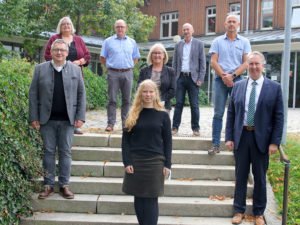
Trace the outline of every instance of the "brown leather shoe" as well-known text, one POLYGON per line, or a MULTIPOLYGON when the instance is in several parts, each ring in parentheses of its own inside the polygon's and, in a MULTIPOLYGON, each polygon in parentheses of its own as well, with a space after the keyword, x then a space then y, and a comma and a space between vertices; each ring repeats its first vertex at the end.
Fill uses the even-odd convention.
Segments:
POLYGON ((113 129, 113 125, 109 125, 111 124, 107 125, 106 129, 104 130, 107 132, 112 132, 114 128, 113 129))
POLYGON ((265 221, 263 215, 259 215, 261 216, 255 216, 255 223, 253 224, 258 225, 265 225, 265 221))
POLYGON ((238 224, 242 223, 244 216, 244 214, 240 213, 235 213, 232 219, 232 224, 238 224))
POLYGON ((70 191, 69 187, 67 186, 60 188, 60 195, 65 198, 68 199, 73 199, 74 197, 74 193, 70 191))
POLYGON ((39 199, 45 199, 50 196, 54 193, 54 191, 53 187, 51 187, 47 185, 44 187, 44 191, 39 193, 38 198, 39 199))

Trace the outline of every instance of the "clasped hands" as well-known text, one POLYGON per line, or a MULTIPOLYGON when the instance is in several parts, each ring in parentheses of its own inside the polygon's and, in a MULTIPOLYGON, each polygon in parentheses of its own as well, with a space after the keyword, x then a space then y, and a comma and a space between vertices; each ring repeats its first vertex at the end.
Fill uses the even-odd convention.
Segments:
MULTIPOLYGON (((129 165, 125 167, 125 169, 126 173, 131 174, 135 173, 134 172, 134 169, 132 165, 129 165)), ((165 167, 163 169, 163 175, 167 178, 169 177, 170 173, 171 170, 169 168, 165 167)))
POLYGON ((224 72, 221 76, 223 83, 228 87, 233 87, 234 82, 233 81, 233 74, 225 73, 224 72))

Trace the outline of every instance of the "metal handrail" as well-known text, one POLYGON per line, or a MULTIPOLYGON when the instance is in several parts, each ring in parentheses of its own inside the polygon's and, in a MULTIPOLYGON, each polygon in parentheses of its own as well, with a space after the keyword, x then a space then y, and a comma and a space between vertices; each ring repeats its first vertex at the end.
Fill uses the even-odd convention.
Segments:
POLYGON ((286 225, 287 223, 288 202, 288 189, 289 175, 290 161, 287 156, 284 152, 284 151, 281 145, 279 148, 280 157, 280 161, 285 165, 284 176, 284 182, 283 199, 283 206, 282 221, 282 225, 286 225))

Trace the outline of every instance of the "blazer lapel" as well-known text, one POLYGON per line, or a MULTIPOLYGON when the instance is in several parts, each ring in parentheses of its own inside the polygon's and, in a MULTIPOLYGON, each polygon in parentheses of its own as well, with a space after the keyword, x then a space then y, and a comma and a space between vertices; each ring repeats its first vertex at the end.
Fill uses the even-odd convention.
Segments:
POLYGON ((263 83, 259 98, 257 103, 256 110, 259 108, 262 103, 263 100, 266 96, 269 84, 268 80, 265 78, 263 83))

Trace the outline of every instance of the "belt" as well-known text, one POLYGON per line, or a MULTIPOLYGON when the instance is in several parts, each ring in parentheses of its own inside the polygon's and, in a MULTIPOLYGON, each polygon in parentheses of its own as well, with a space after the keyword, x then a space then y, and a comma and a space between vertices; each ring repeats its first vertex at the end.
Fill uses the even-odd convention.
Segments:
POLYGON ((109 70, 115 71, 118 72, 126 72, 131 70, 131 68, 125 69, 109 68, 109 70))
POLYGON ((254 131, 255 129, 255 127, 253 126, 243 126, 243 129, 247 131, 254 131))
POLYGON ((185 76, 191 76, 191 72, 180 72, 180 75, 185 76))

